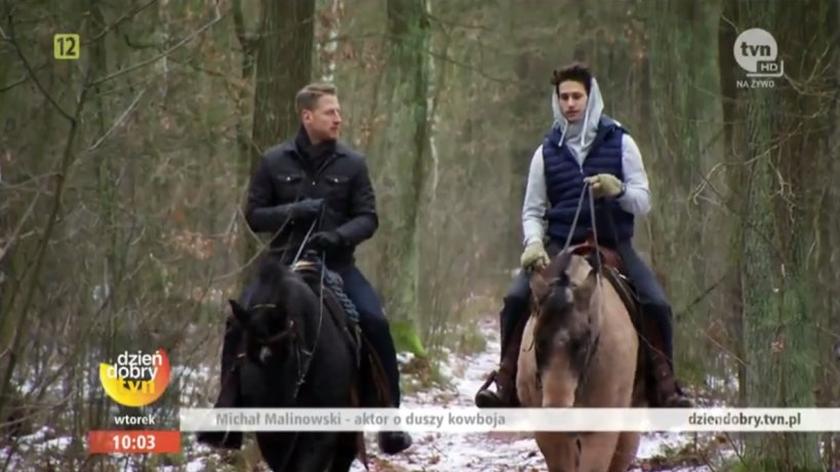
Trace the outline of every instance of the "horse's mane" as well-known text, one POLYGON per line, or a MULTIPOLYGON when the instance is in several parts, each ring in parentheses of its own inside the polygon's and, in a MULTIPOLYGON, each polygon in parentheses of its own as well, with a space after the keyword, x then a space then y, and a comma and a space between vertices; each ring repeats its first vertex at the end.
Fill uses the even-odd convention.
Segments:
POLYGON ((287 316, 303 319, 307 319, 313 313, 317 313, 317 305, 318 301, 313 292, 303 278, 286 265, 283 256, 276 253, 268 252, 260 262, 257 275, 257 288, 255 292, 261 294, 260 300, 270 300, 279 305, 279 309, 287 316))
POLYGON ((282 260, 279 256, 269 253, 264 256, 260 263, 258 271, 258 281, 261 286, 270 287, 275 290, 279 289, 283 286, 282 281, 291 273, 290 269, 284 265, 282 260))
POLYGON ((536 282, 536 294, 540 309, 540 314, 534 329, 535 354, 537 366, 541 369, 546 367, 551 353, 558 349, 558 341, 567 346, 572 368, 577 372, 585 371, 588 348, 591 341, 589 337, 592 316, 586 316, 590 298, 593 293, 595 278, 590 279, 592 266, 585 257, 570 252, 554 258, 545 271, 536 282))

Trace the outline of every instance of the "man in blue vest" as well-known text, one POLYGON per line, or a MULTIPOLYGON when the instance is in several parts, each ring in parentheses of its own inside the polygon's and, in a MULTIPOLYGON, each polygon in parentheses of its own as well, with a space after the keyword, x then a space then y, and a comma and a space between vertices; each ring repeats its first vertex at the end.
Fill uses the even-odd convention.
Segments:
MULTIPOLYGON (((677 385, 673 372, 671 309, 664 292, 652 271, 637 254, 632 245, 635 215, 645 215, 650 210, 650 189, 638 146, 625 129, 617 122, 602 113, 604 105, 597 83, 586 66, 576 63, 554 72, 551 104, 555 122, 531 160, 522 217, 525 249, 521 258, 522 269, 504 299, 504 306, 500 314, 502 358, 499 370, 490 375, 497 385, 496 393, 488 389, 489 381, 476 395, 475 402, 480 407, 505 407, 517 405, 515 375, 522 334, 527 319, 530 291, 528 281, 529 271, 545 267, 549 261, 549 251, 553 255, 563 246, 571 230, 581 192, 587 182, 600 206, 595 224, 599 244, 617 249, 622 258, 626 273, 635 284, 646 322, 646 335, 653 344, 650 354, 656 385, 655 397, 657 406, 684 407, 691 405, 677 385)), ((591 233, 593 225, 589 211, 581 211, 571 240, 573 244, 583 242, 591 233)))

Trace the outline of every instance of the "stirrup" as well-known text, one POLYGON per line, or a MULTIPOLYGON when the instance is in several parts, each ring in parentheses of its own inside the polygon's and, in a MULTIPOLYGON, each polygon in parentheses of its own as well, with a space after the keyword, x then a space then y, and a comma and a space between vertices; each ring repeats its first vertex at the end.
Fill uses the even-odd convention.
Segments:
POLYGON ((662 406, 666 408, 694 408, 693 402, 686 396, 678 393, 673 393, 666 398, 662 402, 662 406))
POLYGON ((687 396, 675 381, 675 390, 664 398, 662 401, 662 406, 668 408, 693 408, 694 406, 692 400, 687 396))
POLYGON ((491 384, 494 383, 498 374, 498 370, 492 370, 485 381, 479 389, 478 391, 480 392, 488 389, 491 384))
POLYGON ((384 453, 390 455, 395 455, 410 447, 413 442, 412 437, 407 433, 403 431, 380 431, 377 436, 377 440, 380 450, 384 453))
POLYGON ((498 372, 499 371, 493 370, 476 393, 473 400, 475 405, 480 408, 497 407, 503 403, 497 392, 494 392, 489 389, 490 385, 495 382, 498 372))

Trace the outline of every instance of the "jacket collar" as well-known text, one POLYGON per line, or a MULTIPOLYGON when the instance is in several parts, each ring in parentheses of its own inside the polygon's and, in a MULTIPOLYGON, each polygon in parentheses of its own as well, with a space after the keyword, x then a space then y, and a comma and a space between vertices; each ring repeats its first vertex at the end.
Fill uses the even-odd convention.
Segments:
MULTIPOLYGON (((286 149, 294 151, 297 157, 304 158, 308 157, 307 149, 311 144, 308 135, 301 124, 295 137, 287 142, 286 149)), ((350 150, 344 143, 339 140, 334 142, 330 153, 339 156, 345 156, 350 154, 350 150)))

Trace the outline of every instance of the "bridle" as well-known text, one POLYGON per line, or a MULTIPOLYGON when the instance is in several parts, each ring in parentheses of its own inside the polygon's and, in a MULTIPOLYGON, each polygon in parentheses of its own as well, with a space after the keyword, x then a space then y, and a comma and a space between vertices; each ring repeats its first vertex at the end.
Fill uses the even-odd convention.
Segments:
MULTIPOLYGON (((278 343, 287 338, 297 339, 297 332, 295 320, 291 319, 285 328, 277 333, 266 338, 254 337, 258 344, 265 346, 278 343)), ((277 304, 258 304, 250 307, 251 310, 256 309, 277 309, 277 304)))
MULTIPOLYGON (((588 200, 594 240, 594 244, 596 263, 596 268, 594 268, 596 279, 596 284, 602 283, 600 269, 602 265, 597 233, 594 199, 589 183, 585 182, 583 188, 579 197, 575 215, 564 245, 559 254, 567 252, 570 246, 584 202, 584 198, 588 191, 589 196, 588 200)), ((578 385, 576 391, 576 395, 585 383, 590 365, 598 348, 600 339, 600 331, 596 336, 591 339, 581 370, 578 376, 578 385)), ((556 285, 563 276, 568 280, 568 274, 563 273, 559 276, 551 279, 547 281, 549 285, 556 285)), ((537 385, 541 384, 541 378, 539 371, 536 373, 537 379, 537 385)), ((532 343, 529 349, 533 348, 533 339, 532 343)), ((600 303, 598 309, 601 310, 600 303)))
MULTIPOLYGON (((292 396, 292 400, 296 400, 302 386, 305 382, 320 338, 324 316, 323 290, 321 290, 319 298, 319 311, 317 327, 312 345, 308 350, 304 344, 305 341, 298 330, 298 324, 292 318, 284 329, 266 338, 253 337, 257 344, 267 347, 285 340, 290 339, 297 366, 297 372, 295 386, 292 396)), ((248 310, 261 309, 277 309, 278 305, 271 303, 252 305, 248 310)), ((322 261, 320 275, 322 288, 326 269, 326 263, 322 261)))

